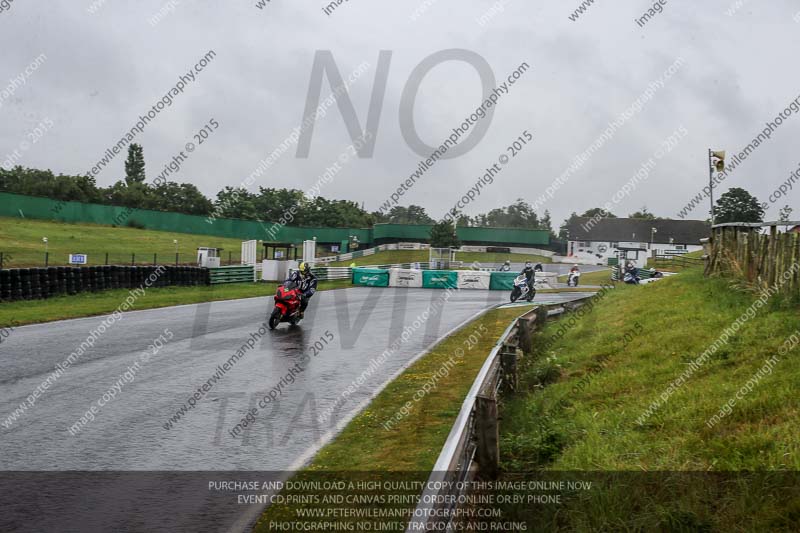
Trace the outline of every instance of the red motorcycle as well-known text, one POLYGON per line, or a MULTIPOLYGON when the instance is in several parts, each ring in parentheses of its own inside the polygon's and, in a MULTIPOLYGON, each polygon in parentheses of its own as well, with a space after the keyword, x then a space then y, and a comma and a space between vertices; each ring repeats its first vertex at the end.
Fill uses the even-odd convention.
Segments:
POLYGON ((274 297, 275 305, 268 322, 270 329, 275 329, 280 322, 287 322, 295 326, 300 320, 301 293, 298 286, 293 281, 286 281, 283 285, 279 286, 274 297))

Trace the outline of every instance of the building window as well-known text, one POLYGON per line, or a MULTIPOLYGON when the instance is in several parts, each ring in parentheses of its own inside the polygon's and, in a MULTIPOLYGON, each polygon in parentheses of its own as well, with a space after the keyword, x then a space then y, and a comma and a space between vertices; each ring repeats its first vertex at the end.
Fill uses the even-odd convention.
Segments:
POLYGON ((678 250, 686 250, 686 245, 678 244, 680 245, 675 245, 675 249, 678 250))
POLYGON ((583 242, 579 242, 578 245, 580 247, 586 248, 590 247, 590 243, 589 242, 581 241, 583 242))
POLYGON ((619 247, 619 243, 617 242, 611 242, 610 245, 611 248, 615 249, 619 247))

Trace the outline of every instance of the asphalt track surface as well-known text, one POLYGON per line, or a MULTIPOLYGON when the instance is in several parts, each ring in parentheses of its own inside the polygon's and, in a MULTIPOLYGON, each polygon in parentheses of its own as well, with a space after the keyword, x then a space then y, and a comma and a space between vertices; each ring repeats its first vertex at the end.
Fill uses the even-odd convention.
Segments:
MULTIPOLYGON (((171 418, 211 376, 260 330, 272 302, 267 297, 130 312, 121 317, 8 428, 0 426, 0 506, 0 530, 59 531, 143 530, 188 530, 219 531, 243 530, 259 509, 235 504, 230 496, 208 492, 207 482, 232 472, 286 472, 299 468, 386 384, 436 342, 489 307, 508 300, 506 291, 456 291, 444 300, 445 291, 420 289, 353 288, 318 293, 299 327, 282 324, 274 331, 267 331, 186 413, 167 430, 171 418), (117 383, 116 393, 75 436, 68 430, 117 383), (370 367, 370 361, 394 343, 395 351, 348 396, 343 391, 370 367), (254 422, 235 437, 230 432, 253 407, 258 409, 254 422), (426 310, 441 307, 442 311, 418 325, 403 343, 402 336, 426 310), (157 353, 147 352, 154 339, 172 337, 157 353), (275 387, 300 362, 302 370, 275 392, 275 387), (131 381, 119 380, 138 361, 139 367, 131 381), (327 336, 329 342, 320 350, 310 347, 327 336), (323 415, 335 407, 329 419, 323 415), (272 392, 275 398, 262 402, 272 392)), ((7 418, 105 318, 94 317, 18 328, 0 347, 0 422, 7 418)), ((540 294, 535 301, 558 302, 579 298, 581 293, 540 294)))

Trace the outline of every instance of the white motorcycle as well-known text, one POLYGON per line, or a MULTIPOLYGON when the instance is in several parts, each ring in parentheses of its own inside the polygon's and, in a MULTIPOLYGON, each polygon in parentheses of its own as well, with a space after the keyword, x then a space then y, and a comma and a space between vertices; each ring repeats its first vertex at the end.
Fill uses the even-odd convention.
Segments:
POLYGON ((578 286, 581 273, 578 271, 574 271, 569 273, 567 283, 568 287, 576 287, 578 286))
POLYGON ((524 299, 529 302, 533 300, 536 292, 535 289, 529 289, 527 279, 524 274, 521 274, 515 278, 513 288, 510 297, 510 301, 514 302, 520 299, 524 299))

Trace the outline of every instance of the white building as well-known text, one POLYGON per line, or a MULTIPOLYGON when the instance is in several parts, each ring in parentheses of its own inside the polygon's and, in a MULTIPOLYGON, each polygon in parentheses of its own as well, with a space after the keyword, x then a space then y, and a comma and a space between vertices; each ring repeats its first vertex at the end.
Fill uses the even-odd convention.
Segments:
POLYGON ((576 217, 568 226, 568 245, 567 254, 571 262, 584 264, 607 265, 610 258, 619 258, 621 252, 625 260, 630 260, 638 267, 644 267, 649 256, 656 255, 678 255, 703 249, 700 239, 710 236, 710 227, 706 222, 698 220, 654 220, 619 218, 592 218, 576 217))

